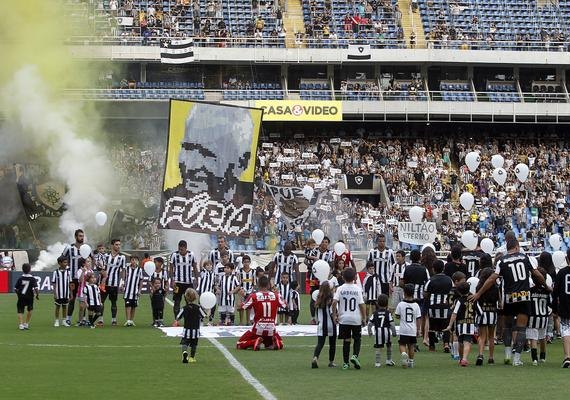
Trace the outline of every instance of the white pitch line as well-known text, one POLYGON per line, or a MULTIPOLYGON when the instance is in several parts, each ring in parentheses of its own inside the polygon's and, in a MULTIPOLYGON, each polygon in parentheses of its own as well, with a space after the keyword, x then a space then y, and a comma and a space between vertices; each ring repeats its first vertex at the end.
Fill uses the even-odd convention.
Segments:
MULTIPOLYGON (((100 348, 104 349, 107 348, 111 349, 118 348, 174 348, 178 349, 181 347, 177 344, 169 345, 89 345, 69 344, 47 343, 1 343, 0 341, 0 346, 13 347, 34 347, 57 348, 100 348)), ((286 348, 313 348, 315 345, 294 345, 288 344, 286 348)), ((213 345, 200 345, 200 348, 217 348, 217 346, 213 345)))
POLYGON ((266 400, 277 400, 277 398, 262 384, 230 353, 228 349, 215 339, 209 338, 208 340, 221 352, 231 365, 235 369, 240 373, 246 382, 253 386, 256 391, 266 400))

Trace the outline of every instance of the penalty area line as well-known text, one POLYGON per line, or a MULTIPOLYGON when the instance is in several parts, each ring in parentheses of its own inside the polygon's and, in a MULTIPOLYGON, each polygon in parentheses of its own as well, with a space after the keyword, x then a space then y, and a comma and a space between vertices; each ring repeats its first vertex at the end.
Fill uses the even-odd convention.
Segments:
POLYGON ((277 400, 277 398, 260 382, 231 354, 227 348, 214 338, 207 339, 221 352, 228 361, 232 367, 238 371, 247 383, 254 387, 255 390, 266 400, 277 400))

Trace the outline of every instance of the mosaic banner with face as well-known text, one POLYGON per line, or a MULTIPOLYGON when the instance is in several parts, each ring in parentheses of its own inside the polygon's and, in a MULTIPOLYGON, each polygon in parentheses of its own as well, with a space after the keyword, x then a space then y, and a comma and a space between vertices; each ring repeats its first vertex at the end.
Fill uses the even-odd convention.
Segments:
POLYGON ((159 226, 163 228, 230 235, 248 235, 253 211, 253 186, 257 146, 263 111, 259 109, 246 108, 213 104, 171 100, 170 109, 169 136, 159 226))

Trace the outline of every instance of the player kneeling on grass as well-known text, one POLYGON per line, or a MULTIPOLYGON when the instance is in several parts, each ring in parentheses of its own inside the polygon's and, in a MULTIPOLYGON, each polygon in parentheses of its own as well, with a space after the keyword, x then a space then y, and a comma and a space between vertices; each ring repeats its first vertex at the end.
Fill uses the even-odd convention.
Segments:
POLYGON ((460 357, 459 366, 464 367, 468 367, 468 356, 470 352, 471 345, 474 341, 475 329, 476 315, 482 313, 482 310, 478 307, 478 303, 473 303, 468 300, 470 293, 470 286, 466 281, 457 286, 457 291, 460 296, 455 302, 449 324, 445 331, 451 331, 455 322, 456 324, 456 334, 458 338, 459 346, 459 353, 460 357))
POLYGON ((53 272, 52 281, 55 309, 55 318, 54 327, 60 327, 60 308, 61 310, 61 325, 70 326, 64 323, 67 312, 67 308, 69 301, 70 294, 69 289, 69 285, 71 281, 67 258, 61 255, 57 260, 59 268, 53 272))
POLYGON ((332 305, 333 314, 335 322, 339 323, 339 338, 344 340, 343 345, 343 371, 350 368, 349 360, 357 370, 361 368, 360 362, 358 357, 361 345, 361 331, 362 327, 366 322, 366 310, 363 298, 361 285, 355 283, 356 279, 356 271, 352 268, 346 268, 342 274, 344 280, 344 284, 338 287, 335 293, 332 305), (350 351, 351 339, 354 339, 353 352, 353 356, 350 358, 350 351))
POLYGON ((401 364, 403 368, 414 368, 414 362, 415 347, 417 343, 417 335, 420 329, 421 315, 421 310, 419 306, 414 300, 414 284, 404 284, 403 293, 404 291, 404 300, 398 304, 395 311, 396 317, 400 319, 399 342, 399 347, 401 354, 401 364))
POLYGON ((275 322, 278 308, 285 308, 287 305, 283 299, 278 293, 270 291, 270 281, 268 277, 263 276, 258 279, 258 286, 259 290, 248 297, 241 307, 245 310, 253 309, 254 313, 254 323, 251 329, 245 332, 240 338, 237 343, 237 349, 244 349, 253 348, 254 352, 260 349, 262 343, 266 349, 280 350, 284 347, 280 336, 276 330, 276 326, 275 322))
POLYGON ((318 358, 324 346, 327 336, 329 339, 329 362, 328 366, 332 368, 337 367, 334 362, 336 351, 336 325, 334 320, 332 317, 332 311, 331 307, 333 299, 333 294, 329 282, 325 281, 320 286, 317 298, 315 304, 316 320, 318 324, 317 331, 317 345, 314 351, 314 354, 312 362, 312 368, 318 368, 318 358))
POLYGON ((391 335, 396 336, 396 331, 392 315, 388 309, 389 297, 385 294, 379 294, 376 304, 376 309, 370 317, 368 325, 370 335, 372 332, 372 328, 374 329, 375 343, 374 341, 375 355, 375 368, 381 367, 381 353, 380 349, 386 347, 386 366, 394 366, 395 364, 392 359, 392 354, 391 335))
POLYGON ((184 297, 187 304, 181 309, 176 317, 176 322, 183 318, 184 318, 184 326, 182 338, 180 343, 182 347, 182 363, 196 363, 195 357, 198 340, 200 333, 200 322, 206 315, 205 311, 195 302, 198 298, 197 291, 189 287, 184 293, 184 297), (188 351, 188 346, 191 349, 189 358, 188 351))
POLYGON ((39 301, 38 287, 37 280, 30 274, 31 266, 29 263, 24 263, 22 267, 23 274, 17 281, 14 288, 17 295, 17 309, 19 325, 19 330, 29 330, 29 323, 31 319, 33 309, 34 297, 39 301), (27 307, 27 313, 24 319, 24 312, 27 307))

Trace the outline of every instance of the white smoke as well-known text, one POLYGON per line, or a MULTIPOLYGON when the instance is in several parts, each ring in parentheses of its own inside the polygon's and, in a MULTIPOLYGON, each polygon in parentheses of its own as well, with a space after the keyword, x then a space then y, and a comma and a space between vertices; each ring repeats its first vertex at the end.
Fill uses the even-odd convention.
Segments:
POLYGON ((192 251, 197 260, 202 260, 207 259, 209 251, 211 248, 210 234, 197 233, 175 230, 166 230, 166 238, 167 248, 172 249, 177 249, 179 240, 185 240, 188 245, 188 249, 192 251))
POLYGON ((2 92, 2 105, 9 123, 11 140, 16 143, 23 143, 27 146, 26 153, 39 154, 42 159, 37 162, 48 162, 52 177, 59 180, 67 186, 67 192, 63 200, 67 208, 59 222, 59 226, 67 241, 72 238, 74 230, 79 228, 87 229, 96 227, 94 214, 105 209, 108 202, 108 195, 113 187, 113 177, 111 164, 103 153, 103 147, 98 145, 93 141, 80 135, 81 127, 84 123, 79 104, 63 100, 60 94, 54 95, 42 80, 36 66, 26 66, 17 71, 12 80, 2 92))
POLYGON ((62 253, 66 245, 60 242, 48 246, 46 250, 41 250, 37 261, 33 266, 33 270, 49 270, 53 269, 57 264, 57 259, 62 253))

